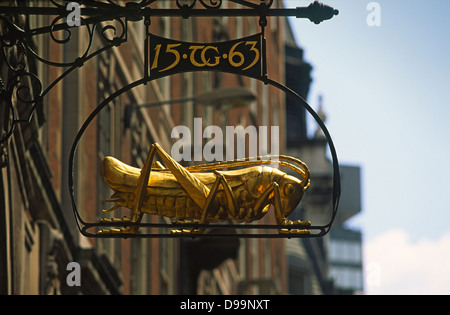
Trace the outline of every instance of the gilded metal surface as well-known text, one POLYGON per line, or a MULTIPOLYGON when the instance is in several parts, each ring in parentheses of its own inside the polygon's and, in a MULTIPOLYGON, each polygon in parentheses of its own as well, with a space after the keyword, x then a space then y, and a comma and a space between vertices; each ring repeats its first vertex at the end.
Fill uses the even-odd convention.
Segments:
MULTIPOLYGON (((271 204, 274 208, 275 219, 278 225, 286 225, 286 229, 280 229, 279 233, 308 234, 308 230, 295 228, 295 226, 310 226, 310 221, 288 221, 287 216, 295 210, 310 182, 308 168, 301 160, 285 156, 278 156, 279 160, 238 160, 184 167, 174 160, 157 144, 153 144, 142 170, 125 164, 112 157, 106 157, 102 164, 102 175, 108 186, 115 191, 108 201, 116 203, 113 207, 103 212, 110 212, 122 207, 132 209, 131 218, 113 219, 102 219, 103 222, 140 222, 144 213, 183 220, 172 222, 186 223, 190 222, 205 224, 224 221, 230 219, 237 222, 250 222, 261 219, 269 210, 271 204), (264 165, 275 163, 290 168, 300 175, 302 179, 286 174, 278 169, 264 165), (157 153, 166 166, 158 162, 152 163, 157 153), (244 167, 236 170, 222 170, 235 167, 244 167)), ((120 229, 102 230, 98 233, 137 233, 137 227, 128 227, 120 229)), ((204 229, 193 229, 187 230, 172 230, 172 233, 202 233, 204 229)))

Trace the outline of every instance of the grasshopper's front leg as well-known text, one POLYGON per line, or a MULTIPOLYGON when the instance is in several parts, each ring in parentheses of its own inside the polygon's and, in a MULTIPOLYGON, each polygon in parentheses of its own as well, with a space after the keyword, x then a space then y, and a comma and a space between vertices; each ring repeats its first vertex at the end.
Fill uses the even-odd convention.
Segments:
MULTIPOLYGON (((237 200, 235 198, 230 187, 227 182, 224 175, 216 171, 215 170, 216 179, 207 197, 204 205, 202 211, 201 220, 197 223, 202 224, 208 224, 208 214, 212 209, 214 207, 219 207, 216 198, 217 194, 219 190, 219 186, 222 185, 224 192, 227 204, 230 217, 235 217, 237 214, 239 209, 237 200)), ((191 230, 173 230, 172 233, 192 234, 196 234, 203 233, 204 229, 193 229, 191 230)))
POLYGON ((308 226, 312 223, 308 221, 292 221, 287 219, 282 207, 281 196, 279 187, 278 183, 274 183, 263 192, 256 201, 254 212, 256 213, 269 211, 267 205, 268 205, 270 196, 273 194, 273 204, 275 212, 275 218, 278 225, 284 225, 287 227, 284 229, 280 229, 279 232, 281 234, 308 234, 311 232, 306 229, 298 229, 294 227, 301 225, 304 226, 308 226))

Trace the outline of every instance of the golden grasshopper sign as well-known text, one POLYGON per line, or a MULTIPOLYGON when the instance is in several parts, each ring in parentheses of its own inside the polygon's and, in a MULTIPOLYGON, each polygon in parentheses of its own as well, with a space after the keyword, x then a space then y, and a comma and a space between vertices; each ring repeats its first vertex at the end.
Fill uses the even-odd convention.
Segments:
MULTIPOLYGON (((103 212, 110 212, 124 206, 132 210, 131 218, 101 219, 105 223, 139 223, 145 213, 183 220, 173 221, 172 224, 195 224, 192 228, 184 228, 173 229, 170 233, 191 235, 203 233, 207 224, 230 220, 249 223, 262 218, 268 213, 270 205, 274 205, 274 215, 281 234, 309 234, 309 230, 304 229, 312 224, 308 221, 293 221, 286 219, 296 208, 310 184, 309 171, 305 163, 296 158, 285 156, 276 156, 280 160, 260 159, 251 160, 247 159, 184 167, 167 154, 158 144, 153 144, 151 148, 142 170, 127 165, 112 157, 106 157, 102 164, 102 174, 109 187, 115 191, 111 198, 106 201, 114 202, 115 206, 103 212), (296 172, 298 177, 291 176, 275 168, 263 165, 266 164, 278 164, 288 167, 296 172), (157 154, 165 164, 153 163, 157 154), (224 170, 238 166, 238 170, 224 170)), ((103 235, 112 233, 133 234, 137 232, 137 227, 125 227, 127 228, 100 230, 99 233, 103 235)))
POLYGON ((149 34, 149 67, 150 77, 153 79, 177 73, 195 71, 217 71, 235 73, 255 78, 261 78, 262 64, 262 59, 263 55, 261 50, 262 38, 262 34, 258 34, 236 40, 216 43, 192 43, 177 41, 149 34))

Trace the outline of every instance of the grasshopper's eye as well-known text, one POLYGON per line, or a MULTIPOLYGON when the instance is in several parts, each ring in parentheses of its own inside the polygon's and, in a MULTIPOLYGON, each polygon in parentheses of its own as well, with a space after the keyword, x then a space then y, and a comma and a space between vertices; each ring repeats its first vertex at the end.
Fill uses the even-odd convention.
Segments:
POLYGON ((285 184, 283 189, 284 191, 284 195, 288 197, 292 195, 294 193, 295 189, 294 185, 293 185, 289 183, 285 184))

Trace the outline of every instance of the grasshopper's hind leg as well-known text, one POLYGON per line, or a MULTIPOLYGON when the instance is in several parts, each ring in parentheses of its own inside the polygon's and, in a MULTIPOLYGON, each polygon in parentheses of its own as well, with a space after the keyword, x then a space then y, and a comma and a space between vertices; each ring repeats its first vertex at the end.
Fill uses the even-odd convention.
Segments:
MULTIPOLYGON (((138 223, 142 220, 143 214, 141 211, 141 208, 145 198, 146 192, 150 177, 150 175, 156 150, 154 145, 152 145, 138 179, 136 188, 134 191, 134 200, 132 209, 131 220, 132 223, 138 223)), ((123 233, 132 234, 136 234, 139 228, 138 226, 129 226, 131 227, 122 228, 121 231, 123 233)))
MULTIPOLYGON (((146 192, 150 177, 154 157, 157 152, 167 168, 175 177, 180 184, 199 207, 204 208, 209 191, 209 189, 194 176, 164 151, 159 144, 155 143, 151 147, 143 168, 141 171, 134 194, 134 202, 132 210, 132 215, 131 222, 139 223, 142 218, 141 208, 145 198, 146 192)), ((134 234, 137 233, 138 227, 129 227, 122 231, 126 233, 130 233, 134 234)))
MULTIPOLYGON (((167 168, 174 176, 180 185, 202 211, 202 215, 200 219, 200 223, 206 223, 207 215, 213 205, 217 205, 216 196, 220 182, 221 182, 227 196, 231 194, 231 189, 227 184, 222 174, 218 174, 214 187, 211 193, 209 188, 171 157, 161 148, 159 144, 156 143, 151 146, 149 153, 139 176, 134 194, 134 202, 131 208, 132 214, 130 222, 135 223, 139 223, 142 218, 141 208, 144 201, 150 177, 154 157, 157 152, 167 168)), ((129 233, 133 234, 137 233, 138 227, 134 226, 120 229, 120 233, 129 233)), ((238 211, 234 208, 233 212, 238 211)))

